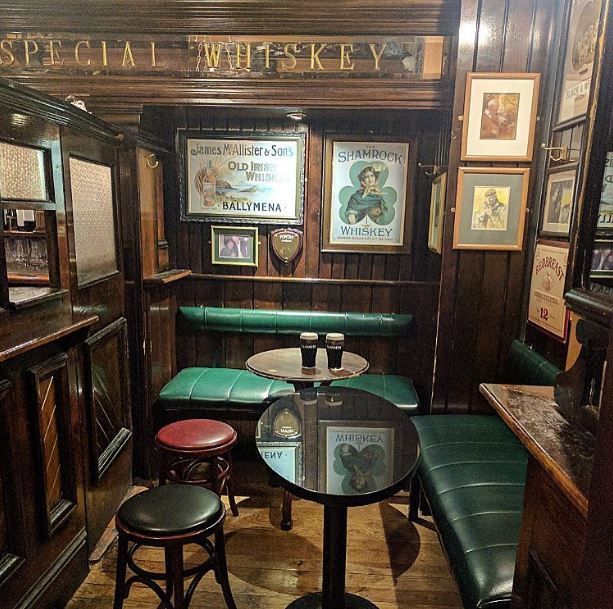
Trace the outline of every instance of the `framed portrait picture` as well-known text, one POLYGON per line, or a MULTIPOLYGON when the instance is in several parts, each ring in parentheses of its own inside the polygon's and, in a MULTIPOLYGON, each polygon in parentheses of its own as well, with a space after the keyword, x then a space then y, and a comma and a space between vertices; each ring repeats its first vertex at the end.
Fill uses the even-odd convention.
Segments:
POLYGON ((608 152, 606 159, 603 180, 601 197, 599 207, 597 226, 597 230, 606 232, 613 231, 613 152, 608 152))
POLYGON ((301 224, 303 217, 305 141, 305 132, 252 134, 248 136, 222 136, 200 132, 180 131, 179 136, 180 159, 179 172, 181 203, 181 219, 212 222, 221 220, 231 223, 288 224, 301 224))
POLYGON ((613 279, 613 240, 596 240, 593 247, 591 268, 590 275, 592 277, 608 278, 613 279))
POLYGON ((226 265, 249 266, 258 267, 258 227, 228 226, 217 226, 213 225, 211 228, 211 258, 212 264, 226 265))
POLYGON ((394 430, 375 421, 352 421, 350 425, 342 421, 320 421, 318 433, 319 453, 325 460, 325 468, 320 468, 320 475, 326 479, 320 479, 320 488, 326 488, 326 493, 343 495, 352 494, 361 494, 375 491, 389 485, 393 481, 394 469, 394 442, 401 440, 394 437, 394 430))
POLYGON ((270 468, 283 478, 293 483, 299 483, 302 475, 302 442, 259 442, 258 444, 258 450, 262 458, 270 468))
POLYGON ((465 160, 478 161, 532 161, 540 78, 539 73, 469 73, 467 77, 464 110, 461 158, 465 160))
POLYGON ((571 220, 574 203, 574 195, 577 172, 577 165, 570 168, 564 166, 557 168, 548 173, 543 210, 541 234, 561 236, 569 234, 571 220))
POLYGON ((572 0, 570 6, 569 26, 562 72, 557 114, 557 123, 565 123, 586 114, 588 106, 598 34, 602 0, 572 0))
POLYGON ((415 142, 381 138, 366 138, 344 139, 328 137, 325 144, 324 190, 322 222, 322 251, 381 253, 408 253, 410 249, 409 236, 413 213, 412 199, 413 179, 415 172, 415 142))
POLYGON ((460 168, 458 174, 458 185, 457 190, 453 245, 454 249, 510 250, 518 251, 522 249, 529 176, 529 168, 460 168))
POLYGON ((430 209, 428 246, 430 250, 440 254, 442 250, 443 224, 444 216, 444 207, 446 187, 446 182, 447 174, 443 173, 435 178, 432 183, 430 209))
POLYGON ((568 244, 556 242, 539 241, 536 246, 531 277, 528 310, 528 321, 560 340, 565 340, 567 335, 568 319, 568 311, 564 302, 564 291, 568 254, 568 244))

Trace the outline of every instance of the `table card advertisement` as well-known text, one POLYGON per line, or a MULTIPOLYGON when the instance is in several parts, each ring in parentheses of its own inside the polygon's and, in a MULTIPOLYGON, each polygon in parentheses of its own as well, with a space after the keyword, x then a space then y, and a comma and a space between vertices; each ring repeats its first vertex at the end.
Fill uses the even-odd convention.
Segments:
POLYGON ((217 138, 187 137, 184 150, 185 158, 182 169, 186 174, 182 193, 186 192, 186 203, 183 207, 182 219, 187 220, 223 220, 229 222, 246 222, 296 224, 302 222, 304 167, 304 134, 283 135, 267 134, 260 137, 240 138, 217 138))
POLYGON ((272 442, 268 443, 262 442, 258 442, 258 449, 261 456, 270 468, 285 480, 296 483, 300 476, 301 457, 300 442, 282 442, 284 443, 272 442))
POLYGON ((598 218, 597 229, 608 230, 613 230, 613 152, 608 152, 605 164, 605 168, 603 180, 602 189, 598 218))
POLYGON ((325 449, 323 453, 326 459, 325 473, 326 477, 325 485, 321 485, 327 493, 345 495, 369 493, 389 486, 393 480, 394 454, 394 428, 367 426, 373 422, 364 421, 364 426, 344 425, 340 422, 322 422, 325 433, 325 449))
POLYGON ((405 217, 408 212, 407 191, 407 180, 409 164, 409 143, 404 142, 368 141, 331 141, 326 146, 325 188, 323 218, 323 251, 338 251, 380 253, 406 253, 408 246, 405 231, 405 217))
POLYGON ((531 280, 528 313, 528 320, 559 339, 566 340, 568 314, 563 297, 568 255, 568 245, 562 246, 553 243, 539 242, 536 247, 531 280))

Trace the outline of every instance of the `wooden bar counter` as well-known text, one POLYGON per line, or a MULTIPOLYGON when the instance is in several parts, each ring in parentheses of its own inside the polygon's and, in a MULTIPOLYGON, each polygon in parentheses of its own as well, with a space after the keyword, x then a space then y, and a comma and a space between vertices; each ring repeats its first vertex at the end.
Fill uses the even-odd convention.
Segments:
POLYGON ((557 410, 552 387, 482 384, 480 391, 530 453, 529 457, 522 524, 514 579, 512 607, 530 609, 542 606, 570 607, 576 592, 576 583, 585 537, 592 464, 596 444, 594 435, 567 422, 557 410), (541 605, 546 598, 553 603, 541 605))

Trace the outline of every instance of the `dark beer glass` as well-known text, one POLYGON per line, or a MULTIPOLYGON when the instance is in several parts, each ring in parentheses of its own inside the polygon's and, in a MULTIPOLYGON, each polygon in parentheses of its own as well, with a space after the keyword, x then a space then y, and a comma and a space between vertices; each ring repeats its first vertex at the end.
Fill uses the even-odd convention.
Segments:
POLYGON ((300 335, 300 346, 302 362, 302 368, 315 368, 318 339, 317 333, 311 332, 302 332, 300 335))
POLYGON ((328 363, 328 368, 332 370, 338 370, 342 368, 342 358, 344 346, 344 335, 340 333, 328 333, 326 336, 326 348, 328 363))

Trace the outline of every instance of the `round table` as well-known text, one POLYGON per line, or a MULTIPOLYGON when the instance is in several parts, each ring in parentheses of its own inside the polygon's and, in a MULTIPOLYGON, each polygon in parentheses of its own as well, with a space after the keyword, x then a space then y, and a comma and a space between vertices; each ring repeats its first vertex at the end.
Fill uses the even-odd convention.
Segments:
POLYGON ((304 388, 312 387, 315 382, 327 384, 335 380, 340 380, 360 375, 367 371, 369 365, 366 359, 354 353, 344 351, 342 359, 342 368, 337 370, 328 369, 326 350, 318 347, 316 357, 316 366, 312 369, 303 368, 301 364, 301 353, 299 348, 282 348, 258 353, 250 357, 246 363, 247 369, 260 376, 273 379, 282 380, 292 383, 297 391, 304 388))
POLYGON ((304 390, 277 400, 263 413, 259 421, 260 437, 255 439, 259 454, 283 487, 298 496, 324 505, 323 560, 323 592, 308 594, 292 602, 287 609, 374 609, 374 605, 365 598, 345 593, 346 544, 347 536, 347 508, 374 503, 392 495, 405 486, 417 467, 419 454, 419 439, 412 422, 399 408, 382 398, 360 390, 330 387, 318 387, 304 390), (278 416, 288 420, 288 411, 303 423, 293 436, 287 434, 284 427, 275 423, 278 416))

